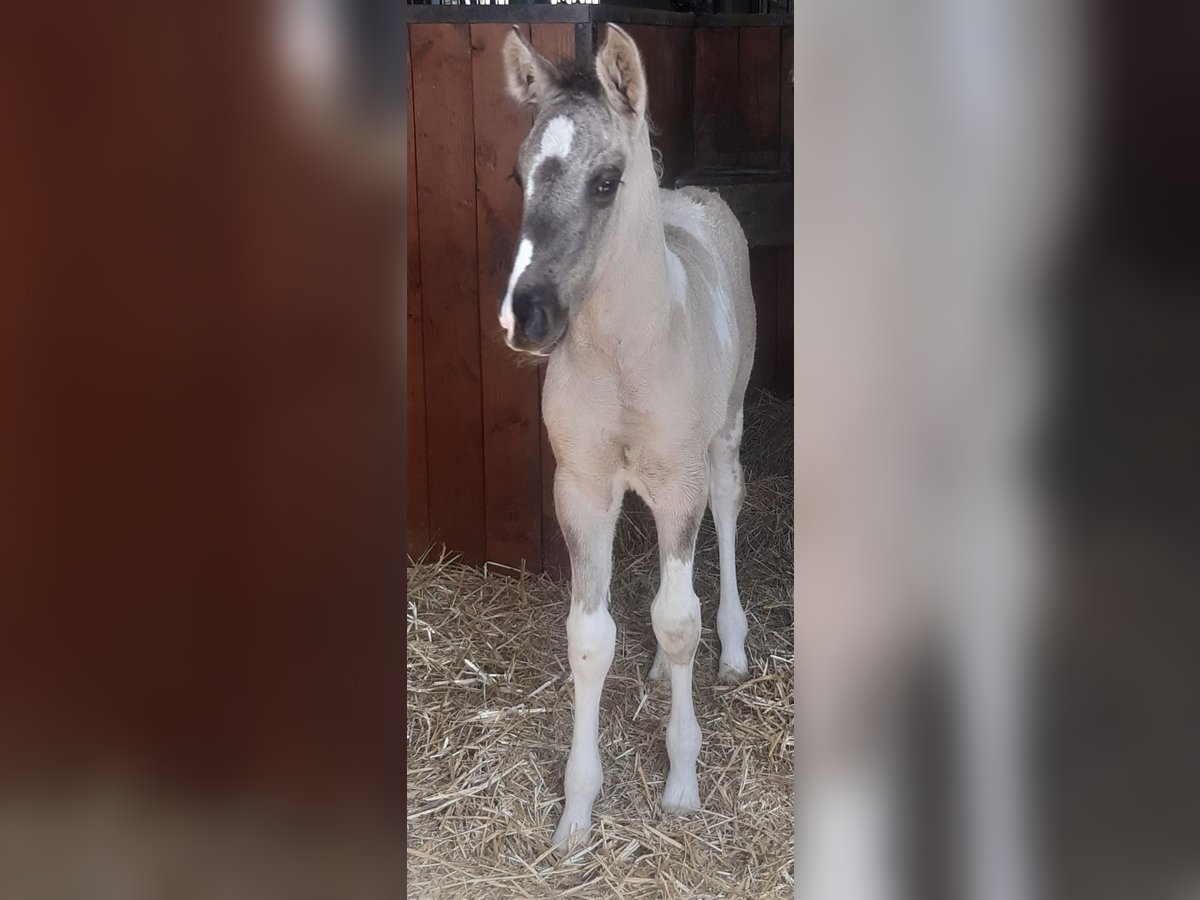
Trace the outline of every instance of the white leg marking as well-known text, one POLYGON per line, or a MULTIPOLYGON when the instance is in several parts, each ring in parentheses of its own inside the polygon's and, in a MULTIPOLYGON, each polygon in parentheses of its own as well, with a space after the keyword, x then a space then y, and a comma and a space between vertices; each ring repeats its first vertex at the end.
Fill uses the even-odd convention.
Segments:
POLYGON ((692 699, 692 675, 694 654, 700 636, 700 604, 693 587, 691 561, 667 558, 662 568, 662 583, 651 608, 653 627, 661 649, 668 659, 672 698, 667 730, 667 746, 670 768, 662 800, 663 808, 670 811, 699 809, 700 803, 696 764, 701 742, 701 732, 695 716, 692 699))
POLYGON ((602 769, 598 744, 599 710, 603 685, 613 657, 615 645, 615 624, 606 607, 602 605, 589 611, 573 606, 567 622, 569 660, 574 681, 575 713, 572 745, 565 772, 565 809, 553 839, 555 845, 562 846, 570 842, 573 834, 576 840, 583 840, 590 824, 592 805, 602 786, 602 769))
POLYGON ((514 334, 515 320, 512 307, 513 293, 517 282, 531 261, 533 253, 533 246, 531 241, 527 239, 522 239, 519 245, 517 255, 507 287, 500 314, 500 325, 505 329, 507 337, 511 342, 514 334))
POLYGON ((603 784, 598 737, 600 699, 615 647, 615 624, 608 611, 614 527, 620 510, 621 494, 615 492, 608 507, 600 506, 595 496, 589 496, 559 468, 555 480, 555 505, 571 557, 571 607, 567 622, 568 654, 574 682, 574 723, 572 743, 564 778, 565 807, 552 841, 560 851, 569 850, 586 840, 592 805, 603 784))
POLYGON ((669 248, 665 250, 668 291, 674 303, 680 306, 685 306, 688 282, 686 272, 678 256, 669 248))
POLYGON ((717 617, 718 632, 721 645, 719 680, 725 683, 736 683, 745 679, 749 672, 745 649, 747 622, 738 591, 735 559, 736 521, 745 494, 742 471, 738 455, 744 414, 739 408, 731 432, 717 436, 710 450, 710 503, 717 532, 720 568, 720 600, 717 617))

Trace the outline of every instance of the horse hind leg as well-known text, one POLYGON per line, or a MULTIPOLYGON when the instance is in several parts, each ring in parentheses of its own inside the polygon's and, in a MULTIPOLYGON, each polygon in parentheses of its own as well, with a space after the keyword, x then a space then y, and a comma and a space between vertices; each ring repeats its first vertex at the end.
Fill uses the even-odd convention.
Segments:
POLYGON ((700 634, 700 603, 693 586, 693 566, 696 535, 704 508, 704 488, 695 491, 683 490, 654 510, 659 539, 661 574, 660 587, 651 607, 651 618, 660 649, 666 659, 671 691, 671 707, 666 733, 666 742, 670 766, 661 805, 668 812, 700 809, 696 767, 701 741, 701 733, 695 714, 692 696, 693 665, 700 634))
MULTIPOLYGON (((735 559, 736 523, 745 495, 743 472, 740 462, 740 445, 743 427, 743 412, 740 407, 711 444, 709 450, 709 502, 717 532, 720 570, 720 601, 718 609, 718 634, 722 645, 718 679, 724 684, 737 684, 747 679, 749 672, 745 649, 747 622, 738 591, 735 559)), ((655 682, 668 680, 670 671, 670 660, 660 644, 647 678, 655 682)))
POLYGON ((747 621, 740 599, 737 582, 735 561, 736 523, 745 495, 743 472, 740 462, 740 445, 742 434, 743 412, 741 407, 710 445, 709 458, 710 481, 709 500, 718 539, 720 574, 720 597, 717 620, 721 648, 719 680, 727 684, 735 684, 745 680, 749 674, 745 645, 747 621))

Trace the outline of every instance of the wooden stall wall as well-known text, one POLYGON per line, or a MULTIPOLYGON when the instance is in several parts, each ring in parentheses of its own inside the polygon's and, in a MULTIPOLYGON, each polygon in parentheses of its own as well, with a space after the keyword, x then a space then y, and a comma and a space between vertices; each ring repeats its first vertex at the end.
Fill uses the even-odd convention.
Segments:
MULTIPOLYGON (((749 178, 790 178, 792 159, 792 26, 703 27, 695 29, 694 76, 691 110, 694 172, 741 170, 749 178)), ((789 246, 761 245, 751 247, 751 273, 757 313, 756 356, 750 387, 789 396, 792 389, 792 254, 789 246)))
MULTIPOLYGON (((532 123, 531 114, 517 109, 504 92, 501 47, 513 24, 489 9, 483 21, 427 21, 410 23, 409 304, 409 553, 415 557, 442 543, 469 564, 496 563, 526 570, 561 572, 568 559, 555 517, 553 495, 554 459, 540 414, 542 368, 523 363, 504 344, 495 319, 512 261, 521 214, 521 194, 511 175, 519 145, 532 123)), ((783 110, 780 74, 784 38, 780 26, 711 29, 636 22, 624 25, 641 48, 651 86, 650 113, 667 185, 698 166, 731 160, 739 166, 778 169, 784 156, 783 110), (725 94, 702 86, 718 80, 710 64, 736 76, 725 94), (733 48, 733 60, 705 52, 717 32, 716 45, 733 48), (727 148, 730 129, 745 132, 729 154, 720 157, 714 147, 727 148)), ((752 249, 760 347, 753 384, 789 394, 791 353, 790 310, 780 313, 781 287, 791 279, 790 258, 772 246, 752 249)), ((603 29, 590 21, 536 21, 518 24, 539 52, 552 61, 589 60, 603 29)))
MULTIPOLYGON (((410 513, 409 552, 419 555, 431 542, 443 543, 470 563, 493 562, 540 572, 545 556, 566 558, 553 522, 552 455, 540 416, 540 369, 524 365, 504 346, 496 322, 497 308, 513 258, 521 211, 520 191, 511 176, 519 143, 533 122, 530 113, 519 111, 504 93, 501 48, 512 24, 494 22, 413 24, 410 29, 411 128, 409 239, 410 254, 409 471, 413 508, 410 513)), ((522 31, 549 60, 574 59, 577 27, 570 23, 521 24, 522 31)))

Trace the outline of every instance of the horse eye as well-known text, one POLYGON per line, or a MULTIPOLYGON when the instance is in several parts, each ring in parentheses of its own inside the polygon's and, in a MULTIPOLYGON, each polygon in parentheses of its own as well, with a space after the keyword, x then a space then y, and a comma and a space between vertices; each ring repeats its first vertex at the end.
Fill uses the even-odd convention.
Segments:
POLYGON ((620 182, 616 179, 610 178, 606 178, 599 181, 595 187, 595 192, 597 196, 604 197, 609 196, 615 192, 620 182))

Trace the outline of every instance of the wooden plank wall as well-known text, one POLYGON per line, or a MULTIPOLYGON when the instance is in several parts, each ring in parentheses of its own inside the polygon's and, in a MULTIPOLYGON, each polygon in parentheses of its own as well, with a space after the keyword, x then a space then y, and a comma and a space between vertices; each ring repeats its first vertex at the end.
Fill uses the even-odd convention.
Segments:
MULTIPOLYGON (((541 507, 543 570, 555 575, 563 574, 569 568, 569 558, 561 530, 558 525, 553 493, 555 462, 547 431, 540 415, 541 387, 545 369, 538 366, 538 429, 540 437, 541 507)), ((579 57, 576 26, 565 24, 535 23, 531 27, 531 41, 538 52, 552 63, 559 64, 579 57)))
POLYGON ((426 430, 430 535, 461 551, 468 560, 482 561, 485 555, 484 482, 482 427, 481 366, 477 269, 474 127, 469 24, 433 24, 410 31, 418 206, 419 252, 426 393, 426 430))
MULTIPOLYGON (((790 29, 786 38, 786 58, 784 29, 775 27, 747 26, 695 29, 695 60, 693 106, 695 164, 700 167, 716 166, 766 170, 780 169, 782 144, 782 94, 787 93, 790 109, 790 91, 782 91, 791 58, 790 29)), ((791 132, 789 119, 787 133, 791 132)))
MULTIPOLYGON (((792 28, 745 26, 695 29, 694 91, 691 101, 695 167, 723 167, 769 171, 790 171, 792 160, 792 90, 788 80, 792 63, 792 28)), ((751 274, 757 313, 756 355, 751 388, 767 388, 778 394, 790 395, 792 387, 792 254, 790 248, 758 247, 751 249, 751 274)))
MULTIPOLYGON (((499 23, 431 23, 410 26, 411 146, 409 234, 409 293, 410 481, 409 552, 417 556, 431 543, 443 543, 473 565, 489 561, 539 572, 546 563, 565 562, 565 551, 553 520, 553 460, 540 415, 540 369, 521 365, 504 345, 496 323, 498 306, 512 262, 521 212, 520 191, 510 177, 520 142, 532 123, 530 114, 519 111, 504 93, 500 49, 512 25, 499 23)), ((553 61, 575 57, 576 27, 566 22, 520 26, 541 53, 553 61)))
MULTIPOLYGON (((510 177, 519 144, 531 124, 530 114, 518 111, 504 93, 500 50, 511 23, 411 23, 410 27, 409 390, 409 553, 418 556, 431 543, 443 542, 470 564, 493 563, 561 573, 568 559, 555 518, 553 495, 554 459, 540 414, 541 367, 524 366, 504 345, 495 319, 512 261, 521 212, 520 191, 510 177)), ((664 184, 699 164, 777 169, 789 153, 790 133, 782 131, 792 92, 780 78, 785 40, 780 27, 693 28, 652 25, 626 25, 642 53, 651 87, 650 113, 664 168, 664 184)), ((756 247, 752 252, 752 270, 759 315, 759 348, 752 384, 790 394, 791 348, 790 313, 777 310, 791 277, 790 251, 756 247)), ((537 22, 520 26, 538 51, 554 62, 585 57, 603 36, 603 26, 537 22)))
POLYGON ((407 317, 407 497, 407 535, 409 548, 426 547, 430 542, 428 469, 427 458, 422 306, 420 274, 420 231, 418 225, 418 202, 416 186, 415 135, 412 97, 413 83, 410 70, 407 121, 408 184, 407 199, 407 249, 406 264, 408 288, 407 317))
POLYGON ((691 104, 696 34, 696 30, 675 27, 644 25, 623 26, 640 48, 650 88, 649 114, 656 133, 652 135, 652 142, 662 153, 663 173, 662 184, 671 186, 677 176, 692 166, 692 145, 691 104))
MULTIPOLYGON (((509 101, 502 77, 502 44, 512 28, 507 24, 474 24, 470 26, 475 141, 476 237, 478 249, 478 311, 482 368, 485 549, 487 559, 518 566, 523 558, 533 570, 541 569, 542 514, 540 465, 529 462, 540 458, 539 394, 537 369, 514 366, 514 354, 505 345, 497 325, 497 301, 503 294, 513 261, 521 211, 520 191, 511 176, 518 146, 531 125, 531 116, 509 101)), ((528 25, 522 28, 528 38, 528 25)))

